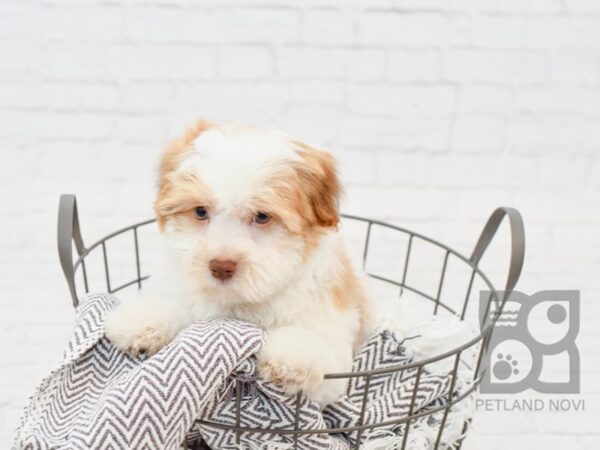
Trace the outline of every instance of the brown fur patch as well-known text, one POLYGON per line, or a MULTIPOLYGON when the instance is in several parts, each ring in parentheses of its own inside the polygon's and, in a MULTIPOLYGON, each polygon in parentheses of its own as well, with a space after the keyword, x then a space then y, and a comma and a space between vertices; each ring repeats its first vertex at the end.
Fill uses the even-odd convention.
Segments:
POLYGON ((352 309, 358 310, 360 324, 360 329, 355 342, 355 349, 363 343, 370 333, 374 319, 373 314, 372 300, 366 291, 364 286, 355 271, 352 263, 349 257, 345 253, 339 256, 342 268, 339 281, 332 287, 332 297, 334 306, 339 309, 345 311, 352 309))
POLYGON ((289 166, 283 165, 275 170, 270 176, 261 181, 260 185, 254 187, 252 197, 249 201, 248 207, 251 211, 256 212, 260 211, 268 213, 276 220, 280 222, 287 228, 290 233, 300 235, 304 234, 303 219, 294 208, 290 208, 291 205, 297 202, 300 195, 298 191, 299 187, 296 178, 295 172, 289 166))
POLYGON ((209 121, 199 120, 180 137, 170 142, 167 146, 160 160, 159 173, 159 193, 154 206, 159 227, 163 231, 167 217, 183 212, 196 206, 203 205, 198 201, 206 201, 207 194, 206 189, 196 175, 188 173, 179 173, 173 172, 190 152, 190 147, 193 141, 202 133, 213 126, 209 121))
POLYGON ((163 178, 163 184, 160 190, 155 206, 155 210, 159 227, 162 230, 168 217, 187 212, 198 206, 203 206, 210 208, 213 202, 209 191, 196 174, 188 172, 172 172, 166 174, 163 178))
POLYGON ((181 162, 190 151, 190 145, 199 135, 213 126, 213 124, 205 120, 198 120, 196 124, 188 129, 184 134, 184 135, 170 142, 167 146, 160 160, 159 173, 159 188, 161 189, 166 181, 164 177, 176 169, 181 162))
POLYGON ((339 222, 338 204, 342 189, 337 173, 336 160, 330 153, 310 146, 300 141, 292 141, 302 161, 295 166, 299 179, 301 189, 306 202, 297 205, 308 225, 312 226, 316 225, 322 227, 336 227, 339 222))

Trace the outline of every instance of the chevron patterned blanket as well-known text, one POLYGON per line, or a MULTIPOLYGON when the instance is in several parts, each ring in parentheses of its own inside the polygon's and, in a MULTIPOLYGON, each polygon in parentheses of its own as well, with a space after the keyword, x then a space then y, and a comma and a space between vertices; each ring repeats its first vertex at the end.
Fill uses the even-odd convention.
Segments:
MULTIPOLYGON (((344 450, 376 439, 382 428, 365 429, 360 437, 355 433, 328 434, 326 430, 356 425, 389 422, 407 415, 412 402, 414 413, 445 404, 450 396, 451 376, 412 369, 372 377, 368 385, 367 406, 361 418, 365 378, 360 376, 350 380, 346 396, 322 411, 306 398, 297 405, 295 396, 290 397, 275 385, 256 378, 254 356, 262 346, 263 334, 256 326, 234 320, 200 321, 183 330, 170 345, 145 361, 119 352, 104 336, 104 316, 119 302, 113 295, 88 295, 79 306, 75 329, 61 362, 37 388, 24 412, 14 445, 18 449, 177 449, 185 445, 195 448, 222 449, 289 449, 294 441, 293 436, 271 432, 233 432, 224 428, 236 424, 236 402, 241 401, 240 427, 274 430, 293 427, 295 414, 299 411, 300 429, 323 429, 324 433, 300 435, 296 443, 298 449, 344 450), (413 389, 416 381, 419 387, 413 402, 413 389)), ((355 357, 354 370, 382 369, 411 361, 403 344, 388 330, 373 336, 355 357)), ((404 424, 382 427, 385 432, 401 437, 404 424)), ((438 420, 430 416, 411 424, 411 430, 424 420, 438 420)))

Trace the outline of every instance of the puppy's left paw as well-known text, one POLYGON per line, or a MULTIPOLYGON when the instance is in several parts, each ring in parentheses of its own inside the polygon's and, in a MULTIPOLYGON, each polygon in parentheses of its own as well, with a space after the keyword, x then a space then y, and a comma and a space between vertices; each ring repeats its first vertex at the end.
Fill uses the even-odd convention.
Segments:
POLYGON ((284 388, 287 393, 292 394, 302 391, 307 393, 314 392, 319 385, 323 381, 324 372, 317 362, 308 358, 304 358, 291 354, 284 354, 264 356, 259 359, 258 370, 261 378, 271 381, 284 388))
POLYGON ((160 304, 147 301, 131 301, 119 305, 107 315, 105 322, 105 335, 112 344, 121 350, 133 356, 148 357, 156 353, 170 342, 175 336, 178 330, 178 322, 169 309, 160 304))

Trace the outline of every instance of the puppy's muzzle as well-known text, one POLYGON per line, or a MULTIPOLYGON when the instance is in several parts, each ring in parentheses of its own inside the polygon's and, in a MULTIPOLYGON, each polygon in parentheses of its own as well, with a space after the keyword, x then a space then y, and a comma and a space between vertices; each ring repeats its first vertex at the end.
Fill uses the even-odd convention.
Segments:
POLYGON ((225 260, 213 259, 209 261, 209 268, 213 276, 214 277, 222 281, 232 278, 235 273, 237 265, 237 262, 230 260, 225 260))

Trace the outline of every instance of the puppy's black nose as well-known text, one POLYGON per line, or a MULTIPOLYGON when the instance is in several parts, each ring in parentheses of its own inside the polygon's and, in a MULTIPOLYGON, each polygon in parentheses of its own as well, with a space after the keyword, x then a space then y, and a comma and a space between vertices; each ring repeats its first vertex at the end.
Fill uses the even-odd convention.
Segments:
POLYGON ((237 262, 230 260, 225 260, 213 259, 209 261, 209 268, 213 276, 214 277, 222 281, 230 279, 234 275, 237 266, 237 262))

